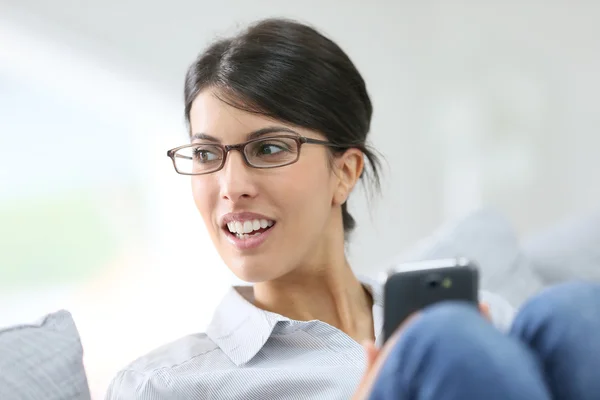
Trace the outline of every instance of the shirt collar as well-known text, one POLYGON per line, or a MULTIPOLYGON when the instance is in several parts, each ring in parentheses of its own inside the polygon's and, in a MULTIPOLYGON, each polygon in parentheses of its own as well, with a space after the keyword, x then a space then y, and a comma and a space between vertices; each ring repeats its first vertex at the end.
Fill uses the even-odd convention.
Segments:
MULTIPOLYGON (((237 286, 231 288, 224 297, 218 306, 206 332, 210 339, 238 366, 247 363, 260 351, 271 335, 278 322, 294 322, 288 318, 278 314, 260 309, 252 304, 253 290, 252 286, 237 286)), ((381 336, 383 318, 383 299, 381 287, 376 281, 365 277, 359 277, 360 281, 373 298, 373 314, 374 330, 377 343, 381 336)))
POLYGON ((364 276, 358 276, 359 281, 361 282, 367 291, 371 294, 373 301, 372 313, 373 319, 375 338, 375 346, 381 346, 383 338, 382 332, 383 328, 383 287, 381 283, 375 279, 364 276))

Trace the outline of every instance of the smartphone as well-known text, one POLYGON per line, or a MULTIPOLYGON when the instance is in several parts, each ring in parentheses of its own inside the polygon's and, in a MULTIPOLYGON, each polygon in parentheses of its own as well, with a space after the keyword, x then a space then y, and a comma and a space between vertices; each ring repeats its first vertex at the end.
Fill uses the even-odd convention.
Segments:
POLYGON ((458 259, 444 259, 402 264, 387 272, 384 277, 384 324, 383 328, 384 342, 388 339, 403 322, 413 313, 433 304, 447 300, 463 301, 478 307, 479 301, 478 297, 479 277, 478 266, 468 259, 460 258, 458 259))

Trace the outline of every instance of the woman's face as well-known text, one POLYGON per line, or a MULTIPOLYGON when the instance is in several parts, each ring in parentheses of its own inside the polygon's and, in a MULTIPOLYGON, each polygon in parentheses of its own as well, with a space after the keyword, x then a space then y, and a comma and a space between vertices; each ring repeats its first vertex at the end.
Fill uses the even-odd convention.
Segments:
MULTIPOLYGON (((260 282, 280 278, 303 264, 318 263, 332 241, 343 240, 340 206, 345 200, 358 177, 348 180, 343 167, 338 169, 342 173, 335 173, 330 166, 327 147, 321 145, 305 144, 301 148, 299 161, 283 167, 267 169, 252 168, 245 164, 240 152, 233 150, 228 153, 224 167, 217 172, 191 177, 194 201, 205 223, 213 242, 224 261, 236 276, 247 282, 260 282)), ((199 94, 192 104, 190 118, 192 136, 200 134, 209 135, 223 145, 239 144, 247 141, 251 133, 269 127, 278 127, 291 129, 301 136, 324 140, 323 136, 315 132, 285 124, 265 117, 236 109, 219 100, 211 90, 207 89, 199 94)), ((215 143, 210 140, 192 138, 193 143, 215 143)), ((334 168, 340 163, 336 157, 334 168)), ((266 137, 278 135, 269 132, 266 137)), ((279 134, 290 135, 288 131, 279 134)), ((340 159, 348 157, 345 153, 340 159)))

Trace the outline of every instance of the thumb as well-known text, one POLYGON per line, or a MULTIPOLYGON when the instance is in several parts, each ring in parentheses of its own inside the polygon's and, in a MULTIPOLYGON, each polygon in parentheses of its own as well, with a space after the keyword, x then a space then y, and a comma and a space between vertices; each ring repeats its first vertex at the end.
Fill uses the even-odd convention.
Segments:
POLYGON ((479 304, 479 309, 484 318, 491 322, 492 320, 492 318, 489 304, 483 302, 479 304))
POLYGON ((379 355, 380 351, 375 345, 373 341, 368 340, 364 340, 362 344, 363 344, 363 348, 365 349, 367 361, 367 371, 371 369, 375 363, 376 360, 379 355))

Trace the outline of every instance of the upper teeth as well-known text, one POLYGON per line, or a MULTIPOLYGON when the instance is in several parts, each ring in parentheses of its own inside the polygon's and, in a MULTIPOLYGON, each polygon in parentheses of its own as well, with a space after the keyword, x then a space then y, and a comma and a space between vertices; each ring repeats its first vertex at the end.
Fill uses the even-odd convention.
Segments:
POLYGON ((253 231, 272 226, 274 223, 273 221, 264 219, 253 219, 255 220, 237 221, 232 221, 226 224, 228 228, 231 233, 241 234, 245 234, 250 233, 253 231))

